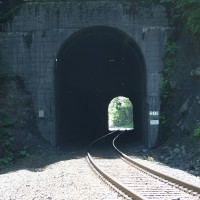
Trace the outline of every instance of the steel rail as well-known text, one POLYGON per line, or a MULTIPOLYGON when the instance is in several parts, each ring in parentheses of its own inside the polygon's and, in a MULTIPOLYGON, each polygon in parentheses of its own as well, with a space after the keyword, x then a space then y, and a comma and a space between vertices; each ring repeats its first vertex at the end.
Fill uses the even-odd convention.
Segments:
POLYGON ((95 169, 103 176, 112 184, 119 190, 121 191, 133 199, 138 200, 148 200, 146 199, 135 191, 131 191, 121 183, 117 181, 113 178, 112 178, 99 167, 97 166, 89 152, 90 151, 92 146, 98 141, 116 132, 115 130, 114 132, 112 132, 101 137, 97 139, 90 144, 88 149, 87 156, 90 162, 95 169))
MULTIPOLYGON (((124 133, 124 130, 122 133, 122 131, 113 139, 112 143, 114 148, 122 159, 132 165, 135 165, 135 167, 148 174, 153 177, 154 176, 158 178, 167 182, 167 184, 174 186, 187 193, 196 196, 200 197, 200 188, 196 186, 182 181, 164 174, 156 171, 150 168, 145 166, 138 162, 132 159, 117 148, 115 144, 116 140, 118 139, 120 135, 124 133)), ((116 131, 114 131, 97 139, 89 145, 87 156, 88 161, 89 161, 96 171, 119 190, 131 198, 137 200, 146 200, 147 198, 141 194, 136 191, 126 187, 125 185, 109 175, 98 166, 94 161, 94 160, 90 154, 90 151, 93 145, 98 141, 112 134, 116 133, 116 131)))
POLYGON ((122 134, 124 133, 120 133, 118 136, 113 139, 113 146, 119 155, 124 158, 124 159, 137 166, 147 171, 148 172, 165 179, 169 181, 177 184, 186 188, 195 192, 200 193, 200 187, 198 187, 192 184, 190 184, 186 182, 170 176, 168 175, 166 175, 153 169, 143 165, 140 163, 134 160, 122 152, 116 147, 115 142, 118 137, 122 134))
POLYGON ((87 153, 88 158, 91 163, 96 170, 103 176, 112 184, 118 189, 130 197, 136 200, 148 200, 146 199, 142 196, 140 195, 136 192, 131 191, 127 188, 121 183, 117 181, 113 178, 110 177, 107 173, 103 172, 103 170, 97 166, 89 153, 87 153))

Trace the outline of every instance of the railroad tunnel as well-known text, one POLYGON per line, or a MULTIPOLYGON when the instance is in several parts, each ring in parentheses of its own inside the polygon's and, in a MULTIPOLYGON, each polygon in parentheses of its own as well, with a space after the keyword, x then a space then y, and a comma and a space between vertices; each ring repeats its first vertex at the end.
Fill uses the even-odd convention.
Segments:
POLYGON ((91 141, 98 137, 108 133, 108 106, 112 99, 118 96, 123 96, 129 98, 134 105, 133 113, 134 129, 132 132, 133 139, 144 141, 146 136, 146 93, 146 71, 144 59, 140 49, 134 40, 128 35, 119 29, 103 26, 96 26, 83 29, 71 35, 63 44, 58 53, 55 65, 55 84, 56 106, 56 127, 57 145, 60 146, 73 142, 91 141))

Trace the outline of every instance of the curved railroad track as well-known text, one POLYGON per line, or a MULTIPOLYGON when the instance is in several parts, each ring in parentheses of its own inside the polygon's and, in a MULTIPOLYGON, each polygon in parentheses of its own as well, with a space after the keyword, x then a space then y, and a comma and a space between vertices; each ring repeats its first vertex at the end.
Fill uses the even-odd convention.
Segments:
POLYGON ((129 197, 136 200, 143 199, 141 200, 151 199, 174 200, 195 200, 200 199, 200 187, 197 187, 168 176, 164 174, 160 173, 138 163, 123 153, 116 147, 115 142, 121 133, 115 131, 96 140, 90 144, 87 155, 88 160, 98 173, 103 177, 116 188, 129 197))

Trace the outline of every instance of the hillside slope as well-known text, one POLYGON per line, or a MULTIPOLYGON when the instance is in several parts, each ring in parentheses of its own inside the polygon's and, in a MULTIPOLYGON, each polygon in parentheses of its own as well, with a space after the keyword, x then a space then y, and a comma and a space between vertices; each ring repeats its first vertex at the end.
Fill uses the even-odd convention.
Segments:
POLYGON ((156 150, 160 151, 166 147, 170 149, 163 159, 172 166, 185 166, 186 169, 195 171, 196 176, 200 174, 200 137, 194 137, 194 131, 197 124, 200 120, 200 39, 196 39, 187 33, 182 33, 178 40, 176 42, 177 49, 176 53, 174 57, 174 64, 171 77, 170 76, 171 93, 169 99, 165 102, 162 103, 162 114, 165 120, 163 123, 161 119, 160 133, 162 136, 161 143, 163 145, 156 150), (174 153, 174 151, 178 153, 174 153))

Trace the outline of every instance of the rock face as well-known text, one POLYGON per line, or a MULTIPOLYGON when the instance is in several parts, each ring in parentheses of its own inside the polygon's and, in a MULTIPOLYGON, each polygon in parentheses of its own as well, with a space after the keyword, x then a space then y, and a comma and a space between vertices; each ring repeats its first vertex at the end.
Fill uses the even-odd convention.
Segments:
MULTIPOLYGON (((14 124, 9 128, 9 134, 14 140, 12 147, 13 151, 17 151, 15 153, 19 153, 18 151, 21 151, 24 147, 28 149, 35 145, 35 140, 39 134, 38 131, 36 124, 36 118, 33 105, 32 98, 29 92, 27 92, 24 86, 22 79, 19 77, 14 77, 11 79, 6 81, 5 80, 3 84, 1 84, 0 91, 0 107, 2 112, 8 113, 9 118, 13 120, 14 124)), ((3 153, 0 147, 0 155, 4 154, 3 153)))
POLYGON ((188 105, 189 99, 187 99, 181 107, 179 111, 180 115, 184 115, 188 110, 188 105))
POLYGON ((178 149, 176 148, 172 151, 178 153, 178 156, 181 152, 185 157, 186 153, 186 149, 188 156, 190 154, 196 158, 200 157, 200 143, 199 138, 194 138, 194 129, 197 123, 200 119, 200 97, 200 81, 199 76, 200 68, 193 66, 198 66, 200 62, 200 40, 193 40, 191 35, 188 33, 186 33, 181 35, 177 42, 177 52, 174 58, 175 63, 174 68, 173 75, 171 76, 171 80, 176 82, 176 86, 170 99, 163 105, 162 109, 165 114, 167 121, 166 127, 160 130, 166 133, 166 138, 168 138, 169 144, 173 146, 177 143, 184 146, 178 149))
POLYGON ((199 67, 195 69, 190 72, 190 75, 193 76, 200 77, 200 67, 199 67))

